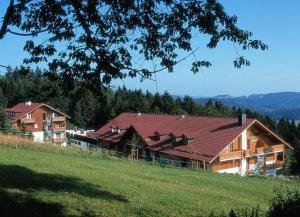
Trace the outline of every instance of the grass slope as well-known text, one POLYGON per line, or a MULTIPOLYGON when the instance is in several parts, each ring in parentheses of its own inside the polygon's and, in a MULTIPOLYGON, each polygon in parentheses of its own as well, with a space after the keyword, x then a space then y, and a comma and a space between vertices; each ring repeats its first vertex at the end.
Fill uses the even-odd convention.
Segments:
POLYGON ((1 216, 87 216, 197 216, 206 215, 213 211, 217 213, 223 210, 227 211, 231 208, 252 208, 259 204, 263 211, 268 208, 268 202, 273 195, 272 191, 274 187, 281 188, 300 188, 299 182, 286 182, 281 180, 241 177, 233 175, 226 175, 175 168, 166 168, 145 164, 133 164, 128 160, 110 159, 99 156, 86 155, 77 151, 45 147, 20 147, 16 149, 10 146, 0 145, 0 210, 1 216))

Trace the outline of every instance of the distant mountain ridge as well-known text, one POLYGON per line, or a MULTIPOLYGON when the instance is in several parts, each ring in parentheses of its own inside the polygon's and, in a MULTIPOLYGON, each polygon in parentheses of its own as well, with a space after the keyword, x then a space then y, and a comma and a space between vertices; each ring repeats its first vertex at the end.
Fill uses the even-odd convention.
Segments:
POLYGON ((262 113, 270 116, 276 119, 284 118, 289 119, 300 120, 300 92, 277 92, 279 93, 258 94, 254 94, 247 96, 233 97, 229 95, 220 95, 213 97, 197 97, 193 99, 198 102, 205 103, 210 99, 214 101, 220 101, 228 105, 232 106, 236 106, 244 108, 248 108, 262 113))

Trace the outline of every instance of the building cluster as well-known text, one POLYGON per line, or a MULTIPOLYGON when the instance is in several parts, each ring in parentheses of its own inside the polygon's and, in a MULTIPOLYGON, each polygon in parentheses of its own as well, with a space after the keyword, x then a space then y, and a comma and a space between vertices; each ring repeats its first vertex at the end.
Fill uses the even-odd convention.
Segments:
POLYGON ((285 151, 293 147, 256 119, 247 119, 246 115, 241 115, 237 118, 192 116, 176 115, 131 113, 122 113, 114 119, 95 131, 66 131, 66 123, 67 115, 45 104, 27 102, 19 104, 7 110, 11 123, 16 129, 30 131, 35 141, 49 141, 64 145, 68 144, 79 146, 84 149, 95 148, 102 150, 111 150, 126 156, 130 156, 133 160, 145 159, 162 165, 169 164, 180 167, 199 168, 215 172, 245 175, 252 173, 258 173, 262 171, 271 174, 276 174, 282 169, 285 159, 285 151))

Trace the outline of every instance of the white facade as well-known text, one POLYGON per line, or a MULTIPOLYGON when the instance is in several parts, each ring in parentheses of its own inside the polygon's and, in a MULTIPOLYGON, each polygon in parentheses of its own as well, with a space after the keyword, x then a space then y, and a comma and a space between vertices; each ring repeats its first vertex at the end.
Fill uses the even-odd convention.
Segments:
MULTIPOLYGON (((241 138, 241 146, 242 150, 247 150, 247 130, 244 130, 241 135, 240 140, 241 138)), ((246 157, 242 157, 241 162, 240 176, 241 175, 243 176, 246 175, 247 171, 247 161, 246 157)))
POLYGON ((232 168, 220 170, 216 171, 219 173, 225 173, 236 174, 240 174, 240 167, 235 167, 233 168, 232 168))
POLYGON ((32 132, 34 142, 44 142, 44 132, 42 131, 38 131, 40 132, 32 132))

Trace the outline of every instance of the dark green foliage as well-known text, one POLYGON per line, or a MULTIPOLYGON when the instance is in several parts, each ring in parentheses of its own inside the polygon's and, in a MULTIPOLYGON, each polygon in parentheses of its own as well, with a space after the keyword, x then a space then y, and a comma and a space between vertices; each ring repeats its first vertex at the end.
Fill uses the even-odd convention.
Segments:
POLYGON ((284 192, 281 190, 277 191, 275 191, 276 195, 272 200, 271 203, 270 208, 266 216, 269 217, 298 217, 300 213, 300 196, 299 192, 287 190, 288 191, 284 192))
POLYGON ((276 190, 275 193, 276 194, 274 198, 270 201, 270 205, 269 210, 265 213, 261 213, 258 205, 256 209, 251 209, 253 210, 249 212, 247 209, 239 210, 231 209, 227 215, 224 211, 218 215, 214 215, 214 213, 212 213, 207 217, 299 217, 300 211, 300 195, 298 191, 292 191, 288 190, 284 191, 280 190, 276 190))

